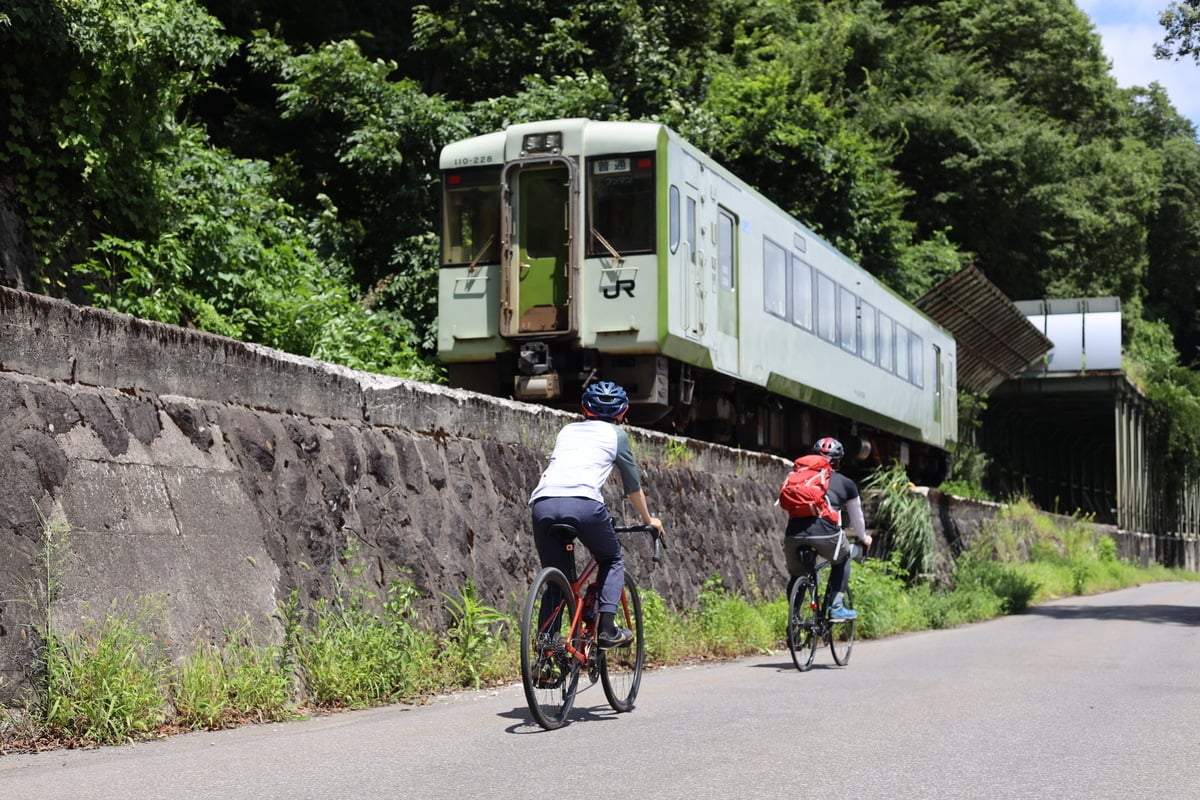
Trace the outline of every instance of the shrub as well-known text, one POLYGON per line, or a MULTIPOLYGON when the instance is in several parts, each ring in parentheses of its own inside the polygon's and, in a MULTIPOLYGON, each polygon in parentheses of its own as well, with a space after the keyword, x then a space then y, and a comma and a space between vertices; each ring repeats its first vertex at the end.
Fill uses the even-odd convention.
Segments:
POLYGON ((167 718, 167 705, 162 686, 169 665, 160 642, 144 632, 139 621, 109 615, 101 622, 89 621, 82 632, 62 638, 52 636, 46 641, 43 662, 45 670, 45 702, 41 719, 50 733, 66 739, 77 739, 104 744, 118 743, 150 734, 167 718))
POLYGON ((929 572, 933 557, 934 535, 930 507, 925 498, 913 492, 904 467, 896 461, 891 468, 876 470, 864 483, 864 490, 878 499, 876 510, 876 524, 883 532, 883 546, 889 551, 899 553, 900 563, 911 582, 919 580, 929 572))

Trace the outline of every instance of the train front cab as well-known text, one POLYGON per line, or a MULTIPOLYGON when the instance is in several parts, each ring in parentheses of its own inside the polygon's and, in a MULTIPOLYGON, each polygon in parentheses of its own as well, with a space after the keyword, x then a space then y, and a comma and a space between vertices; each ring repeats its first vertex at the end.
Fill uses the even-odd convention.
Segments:
POLYGON ((658 295, 656 223, 656 125, 607 127, 577 119, 513 126, 504 132, 453 145, 443 152, 443 241, 439 288, 439 353, 454 385, 488 393, 575 408, 584 383, 602 377, 626 384, 639 412, 654 408, 661 417, 667 401, 665 360, 656 358, 658 295), (634 131, 611 142, 604 141, 605 131, 634 131))

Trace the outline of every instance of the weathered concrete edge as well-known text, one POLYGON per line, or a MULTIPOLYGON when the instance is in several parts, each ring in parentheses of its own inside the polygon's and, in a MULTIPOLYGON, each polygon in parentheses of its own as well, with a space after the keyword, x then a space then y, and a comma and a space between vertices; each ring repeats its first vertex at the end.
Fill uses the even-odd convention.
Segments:
MULTIPOLYGON (((160 395, 182 395, 198 400, 237 405, 260 411, 339 420, 547 448, 562 425, 576 416, 556 409, 410 380, 364 372, 204 332, 190 330, 0 286, 0 369, 50 380, 160 395)), ((772 456, 639 429, 635 434, 646 458, 666 462, 685 458, 691 467, 718 473, 741 472, 751 465, 776 471, 788 462, 772 456)))

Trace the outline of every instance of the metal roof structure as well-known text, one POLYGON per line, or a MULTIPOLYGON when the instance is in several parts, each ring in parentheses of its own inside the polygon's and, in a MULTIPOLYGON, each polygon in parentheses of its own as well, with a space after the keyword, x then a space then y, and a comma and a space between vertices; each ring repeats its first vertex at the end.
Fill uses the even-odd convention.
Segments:
POLYGON ((917 300, 916 305, 927 315, 952 333, 957 341, 957 364, 958 386, 962 390, 986 394, 1004 381, 1018 377, 1054 347, 1054 343, 1032 323, 1022 311, 987 278, 980 269, 971 265, 950 276, 917 300))

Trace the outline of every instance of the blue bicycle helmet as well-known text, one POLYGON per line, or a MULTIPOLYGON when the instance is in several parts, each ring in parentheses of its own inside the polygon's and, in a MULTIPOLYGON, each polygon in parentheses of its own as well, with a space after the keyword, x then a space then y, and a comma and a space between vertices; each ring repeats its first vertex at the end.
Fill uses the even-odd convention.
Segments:
POLYGON ((599 381, 586 387, 582 396, 582 406, 588 416, 604 419, 616 420, 621 418, 629 408, 629 400, 625 389, 619 385, 610 381, 599 381))

